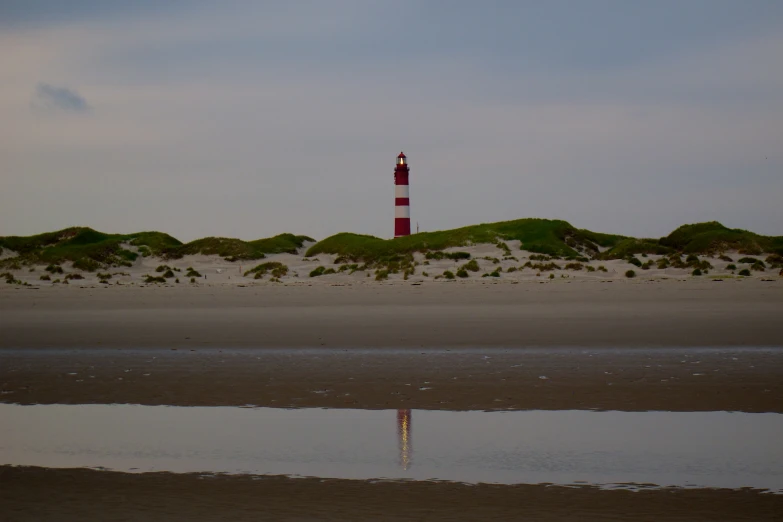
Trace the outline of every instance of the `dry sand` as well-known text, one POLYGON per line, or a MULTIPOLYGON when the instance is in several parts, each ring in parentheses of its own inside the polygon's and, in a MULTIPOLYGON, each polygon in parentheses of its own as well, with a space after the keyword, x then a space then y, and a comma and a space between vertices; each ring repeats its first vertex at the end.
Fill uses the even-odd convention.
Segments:
POLYGON ((667 281, 620 280, 615 282, 575 281, 511 283, 407 282, 360 284, 337 286, 321 284, 311 286, 287 285, 191 287, 115 286, 93 288, 72 286, 39 288, 0 286, 0 348, 66 347, 70 348, 111 347, 115 348, 278 347, 345 347, 610 346, 783 346, 783 280, 667 281))
MULTIPOLYGON (((783 288, 780 281, 756 280, 574 281, 499 283, 396 282, 332 286, 328 283, 302 284, 139 286, 18 288, 0 285, 0 401, 24 403, 113 403, 347 407, 358 408, 515 409, 727 410, 783 412, 783 288)), ((468 486, 448 483, 374 482, 307 479, 227 477, 202 478, 186 475, 133 475, 83 470, 53 470, 0 467, 0 521, 53 520, 423 520, 781 520, 783 497, 751 491, 703 490, 609 491, 538 486, 468 486)))

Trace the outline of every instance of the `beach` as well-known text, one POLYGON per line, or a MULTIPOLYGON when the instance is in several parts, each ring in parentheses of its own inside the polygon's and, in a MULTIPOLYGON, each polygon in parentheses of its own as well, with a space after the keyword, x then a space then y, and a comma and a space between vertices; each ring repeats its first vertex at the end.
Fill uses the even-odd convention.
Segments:
MULTIPOLYGON (((779 320, 783 296, 780 280, 638 280, 526 282, 373 282, 301 284, 134 286, 0 287, 0 400, 21 404, 113 404, 454 410, 567 410, 783 412, 783 332, 779 320)), ((7 520, 100 518, 182 520, 330 520, 461 520, 533 517, 538 520, 625 520, 630 512, 638 520, 775 520, 783 505, 783 497, 752 490, 654 489, 637 492, 539 485, 467 485, 444 482, 375 481, 169 474, 130 474, 80 469, 19 468, 0 466, 0 501, 7 520)))

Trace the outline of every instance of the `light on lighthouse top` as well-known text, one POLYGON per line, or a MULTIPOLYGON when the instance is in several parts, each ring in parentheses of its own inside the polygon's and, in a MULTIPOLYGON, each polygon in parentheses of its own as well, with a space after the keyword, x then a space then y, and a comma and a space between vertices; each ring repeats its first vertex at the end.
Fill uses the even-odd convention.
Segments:
POLYGON ((402 151, 398 156, 397 159, 397 164, 400 165, 405 165, 407 164, 407 160, 406 157, 402 151))

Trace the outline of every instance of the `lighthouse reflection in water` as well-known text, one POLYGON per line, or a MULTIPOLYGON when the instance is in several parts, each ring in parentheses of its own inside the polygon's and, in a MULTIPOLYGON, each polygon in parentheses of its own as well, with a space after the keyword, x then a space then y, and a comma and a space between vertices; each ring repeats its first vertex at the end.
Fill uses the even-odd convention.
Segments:
POLYGON ((400 466, 405 470, 410 468, 412 461, 412 440, 411 436, 412 424, 412 410, 408 409, 401 409, 397 411, 397 426, 399 442, 400 460, 400 466))

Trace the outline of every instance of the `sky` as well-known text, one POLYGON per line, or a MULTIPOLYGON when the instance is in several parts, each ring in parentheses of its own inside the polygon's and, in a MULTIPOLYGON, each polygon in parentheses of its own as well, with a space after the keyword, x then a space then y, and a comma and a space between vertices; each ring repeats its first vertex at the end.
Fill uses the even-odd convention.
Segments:
POLYGON ((411 225, 427 231, 526 217, 565 219, 579 228, 643 237, 661 237, 682 224, 714 220, 767 235, 783 235, 783 2, 776 0, 508 0, 337 0, 221 1, 3 0, 0 4, 0 235, 27 235, 78 225, 109 232, 165 231, 184 241, 207 236, 237 237, 248 240, 289 232, 321 238, 343 231, 392 237, 394 212, 393 172, 397 153, 404 151, 410 163, 411 225))

